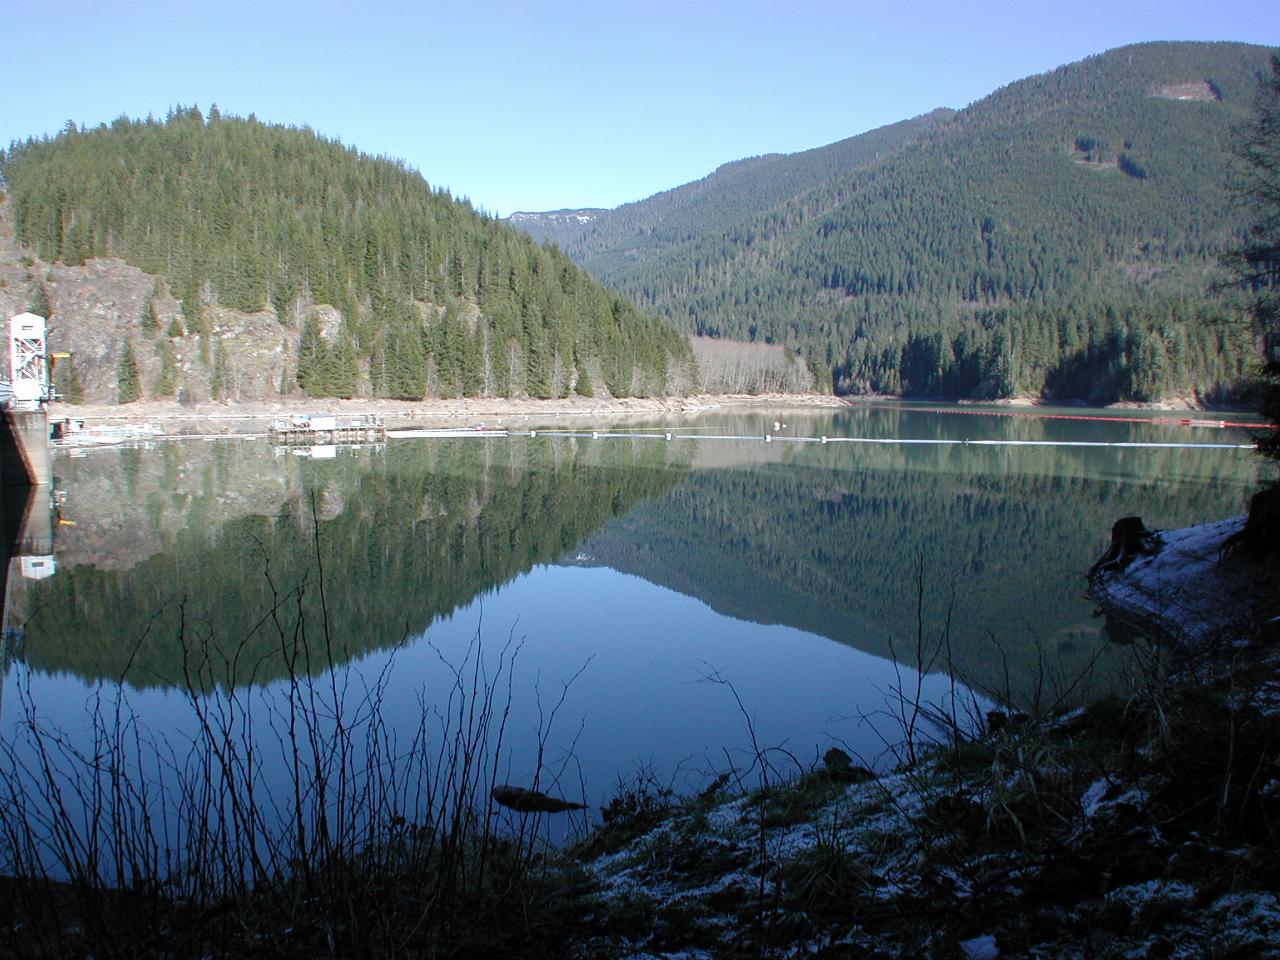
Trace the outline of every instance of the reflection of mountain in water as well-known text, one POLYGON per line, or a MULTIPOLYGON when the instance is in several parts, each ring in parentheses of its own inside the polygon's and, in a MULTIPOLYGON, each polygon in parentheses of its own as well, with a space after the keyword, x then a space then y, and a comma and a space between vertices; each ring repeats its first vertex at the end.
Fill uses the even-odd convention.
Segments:
POLYGON ((68 491, 68 515, 77 525, 59 529, 60 573, 34 588, 25 658, 42 670, 66 670, 89 678, 126 676, 135 685, 179 683, 204 648, 215 651, 209 674, 221 683, 261 682, 283 673, 282 649, 302 640, 300 666, 318 671, 332 658, 341 662, 423 631, 429 623, 538 564, 552 561, 610 519, 671 488, 684 471, 624 442, 597 445, 579 454, 574 441, 471 440, 406 444, 321 463, 275 460, 263 445, 228 448, 168 447, 156 452, 112 451, 58 463, 58 483, 68 491), (320 595, 322 573, 329 640, 323 634, 320 595))
MULTIPOLYGON (((1169 527, 1241 511, 1253 482, 1248 453, 1159 449, 1111 450, 1067 447, 894 447, 869 445, 787 446, 775 443, 768 449, 769 462, 697 469, 669 494, 609 523, 579 549, 587 561, 614 567, 698 598, 731 617, 797 627, 879 654, 911 658, 917 630, 917 570, 924 569, 923 620, 927 637, 935 638, 946 618, 954 583, 951 637, 954 660, 964 675, 996 692, 1005 690, 1003 647, 1015 690, 1025 692, 1043 648, 1047 669, 1070 675, 1096 651, 1102 628, 1083 596, 1083 573, 1105 546, 1110 525, 1118 516, 1139 513, 1154 527, 1169 527)), ((946 419, 907 414, 888 420, 883 411, 866 421, 841 420, 845 434, 948 438, 959 425, 970 437, 1033 440, 1088 437, 1081 425, 1058 421, 946 419)), ((1105 425, 1111 442, 1153 439, 1153 426, 1105 425)), ((804 431, 837 433, 829 420, 802 425, 804 431)))
MULTIPOLYGON (((1052 447, 822 445, 751 441, 575 440, 540 437, 407 443, 321 463, 274 457, 264 444, 164 446, 154 451, 105 451, 55 465, 74 526, 57 528, 58 575, 30 586, 26 658, 39 668, 148 684, 177 682, 196 651, 212 646, 218 683, 266 680, 282 674, 281 649, 299 638, 314 659, 298 665, 311 670, 393 644, 534 566, 561 558, 608 565, 693 596, 741 620, 787 624, 885 656, 894 647, 909 660, 917 625, 916 571, 923 563, 925 632, 936 637, 954 587, 952 650, 958 667, 977 682, 1001 690, 1004 666, 990 641, 1004 645, 1012 673, 1035 673, 1035 636, 1055 664, 1070 671, 1098 647, 1099 624, 1082 598, 1083 573, 1102 548, 1114 518, 1135 513, 1159 528, 1242 511, 1255 477, 1246 452, 1052 447), (320 572, 333 650, 321 634, 320 572)), ((872 408, 780 419, 759 412, 681 423, 681 433, 922 439, 1107 440, 1237 440, 1229 431, 1189 435, 1155 424, 1103 424, 933 414, 872 408)))

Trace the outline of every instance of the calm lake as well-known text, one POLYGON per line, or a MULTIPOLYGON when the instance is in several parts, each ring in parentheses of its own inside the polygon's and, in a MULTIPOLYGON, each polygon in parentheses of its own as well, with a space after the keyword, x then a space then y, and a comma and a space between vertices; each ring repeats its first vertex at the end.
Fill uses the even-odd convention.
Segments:
POLYGON ((941 701, 952 687, 942 673, 949 657, 966 703, 1008 697, 1019 703, 1079 698, 1114 680, 1124 663, 1083 593, 1085 574, 1118 517, 1138 513, 1150 527, 1176 526, 1243 512, 1257 479, 1254 455, 1236 448, 1077 445, 1248 443, 1247 432, 1142 418, 1067 419, 996 409, 860 405, 837 412, 752 411, 607 430, 645 436, 414 439, 311 460, 255 440, 158 442, 150 449, 101 449, 54 456, 60 520, 52 529, 56 573, 32 579, 11 568, 0 729, 11 765, 33 756, 23 734, 34 720, 89 756, 103 716, 122 717, 178 757, 210 702, 251 704, 267 718, 251 729, 234 709, 220 735, 251 737, 273 751, 264 775, 289 764, 278 704, 302 677, 319 677, 335 701, 378 704, 380 722, 404 744, 451 717, 465 725, 458 698, 488 689, 499 708, 486 736, 498 746, 492 778, 600 803, 638 771, 680 791, 696 790, 723 770, 750 768, 754 745, 789 763, 810 764, 836 743, 873 765, 902 737, 893 690, 915 691, 916 641, 936 652, 922 694, 941 701), (915 443, 790 442, 826 436, 915 443), (1075 681, 1096 660, 1097 675, 1075 681))

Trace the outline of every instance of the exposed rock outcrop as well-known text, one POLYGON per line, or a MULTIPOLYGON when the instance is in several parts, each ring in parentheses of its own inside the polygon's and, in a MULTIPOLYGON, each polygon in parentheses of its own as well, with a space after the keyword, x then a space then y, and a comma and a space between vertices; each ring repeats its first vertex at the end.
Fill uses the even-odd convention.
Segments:
MULTIPOLYGON (((282 323, 271 308, 251 314, 216 305, 202 307, 202 331, 196 331, 162 281, 116 258, 91 259, 80 265, 43 262, 17 243, 7 197, 0 200, 0 319, 37 307, 48 319, 48 349, 68 353, 85 403, 115 403, 118 395, 118 369, 126 343, 132 345, 143 399, 164 398, 192 404, 221 399, 237 401, 278 397, 283 393, 298 392, 290 378, 295 369, 299 329, 296 322, 282 323)), ((7 364, 7 347, 0 351, 0 360, 7 364)))

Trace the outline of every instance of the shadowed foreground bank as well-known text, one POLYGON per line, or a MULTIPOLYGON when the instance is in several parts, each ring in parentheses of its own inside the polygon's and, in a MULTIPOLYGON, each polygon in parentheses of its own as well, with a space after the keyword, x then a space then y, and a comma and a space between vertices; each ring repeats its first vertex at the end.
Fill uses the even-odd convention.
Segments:
MULTIPOLYGON (((891 708, 917 742, 892 748, 880 775, 836 749, 812 764, 764 743, 727 768, 704 794, 681 798, 643 773, 620 786, 604 808, 569 826, 572 843, 548 844, 548 814, 507 814, 492 799, 503 751, 506 688, 515 651, 503 651, 501 671, 485 680, 475 659, 454 665, 455 687, 449 703, 427 713, 413 742, 396 742, 379 720, 380 687, 356 691, 298 673, 288 705, 271 718, 256 717, 235 691, 200 700, 202 733, 186 752, 127 722, 118 703, 99 702, 97 754, 71 754, 55 734, 40 730, 29 701, 29 743, 6 746, 0 824, 7 879, 0 888, 0 953, 26 957, 566 957, 730 957, 1267 956, 1280 939, 1280 695, 1274 646, 1239 645, 1232 656, 1188 661, 1142 646, 1126 690, 1065 714, 1032 717, 999 710, 974 719, 960 704, 921 704, 901 685, 891 708), (263 796, 262 775, 277 758, 245 754, 228 732, 265 721, 282 731, 293 765, 285 795, 263 796)), ((553 770, 539 786, 566 793, 553 770)), ((204 687, 192 658, 192 690, 204 687)))

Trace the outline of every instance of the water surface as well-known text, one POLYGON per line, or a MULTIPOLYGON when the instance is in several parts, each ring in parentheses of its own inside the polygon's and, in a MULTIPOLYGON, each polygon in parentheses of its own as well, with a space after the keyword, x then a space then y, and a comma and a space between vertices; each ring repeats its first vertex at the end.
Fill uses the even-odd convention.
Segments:
POLYGON ((836 742, 874 764, 902 737, 893 690, 915 691, 915 666, 927 666, 924 695, 937 700, 952 688, 939 673, 950 663, 968 703, 1009 697, 1020 703, 1081 696, 1115 677, 1074 684, 1086 666, 1110 654, 1102 622, 1083 595, 1083 577, 1117 517, 1138 513, 1153 528, 1241 513, 1257 480, 1253 456, 1225 448, 1062 446, 1058 443, 1241 443, 1244 431, 1167 423, 949 414, 869 405, 836 413, 752 412, 626 428, 642 434, 750 439, 531 437, 406 440, 313 461, 256 441, 175 443, 54 458, 61 524, 52 529, 57 573, 40 580, 11 575, 8 643, 0 735, 12 741, 28 719, 86 738, 92 705, 123 696, 138 722, 178 744, 195 735, 192 704, 233 691, 270 710, 297 675, 337 678, 353 698, 375 689, 388 724, 412 730, 449 698, 460 665, 481 664, 480 679, 500 676, 510 706, 496 778, 540 783, 596 804, 639 768, 680 789, 696 789, 721 770, 749 767, 755 748, 805 765, 836 742), (789 442, 821 437, 927 441, 908 445, 789 442), (1045 445, 986 446, 990 439, 1045 445))

